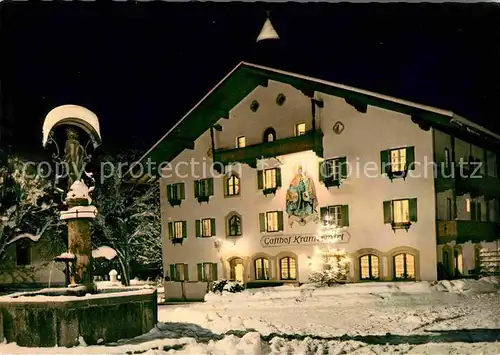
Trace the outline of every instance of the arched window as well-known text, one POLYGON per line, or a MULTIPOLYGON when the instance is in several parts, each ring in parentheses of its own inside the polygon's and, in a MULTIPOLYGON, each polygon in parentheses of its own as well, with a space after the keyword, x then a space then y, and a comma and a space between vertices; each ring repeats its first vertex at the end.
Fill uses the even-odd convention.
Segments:
POLYGON ((258 280, 268 280, 270 275, 269 274, 269 260, 265 258, 259 258, 254 261, 255 273, 255 279, 258 280))
POLYGON ((393 260, 394 266, 394 279, 399 280, 414 280, 416 275, 415 263, 415 259, 414 255, 406 253, 401 253, 403 254, 398 254, 394 256, 393 260))
POLYGON ((240 236, 242 235, 241 216, 238 216, 240 215, 234 213, 227 218, 228 235, 231 236, 240 236))
POLYGON ((263 136, 263 141, 266 142, 272 142, 276 140, 276 131, 271 127, 270 127, 266 129, 263 136))
POLYGON ((462 251, 460 247, 455 247, 454 250, 454 276, 459 277, 463 274, 463 258, 462 251))
POLYGON ((375 255, 369 254, 360 257, 360 280, 375 280, 379 279, 380 275, 379 270, 379 258, 375 255))
POLYGON ((240 178, 235 174, 233 173, 227 177, 225 183, 225 188, 226 196, 236 196, 240 194, 240 178))
POLYGON ((285 257, 280 260, 280 274, 281 280, 296 280, 297 276, 297 267, 295 258, 289 257, 285 257))

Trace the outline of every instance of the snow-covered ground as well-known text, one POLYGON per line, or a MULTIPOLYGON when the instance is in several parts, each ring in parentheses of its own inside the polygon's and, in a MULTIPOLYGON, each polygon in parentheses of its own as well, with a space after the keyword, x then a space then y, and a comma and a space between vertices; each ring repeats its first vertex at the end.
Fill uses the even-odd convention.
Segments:
POLYGON ((411 283, 369 283, 346 285, 321 289, 305 286, 298 288, 285 286, 281 287, 249 290, 237 294, 207 295, 205 303, 170 306, 159 306, 159 325, 149 333, 139 337, 104 346, 93 346, 73 348, 31 349, 17 347, 14 343, 0 345, 0 354, 215 354, 318 354, 493 354, 500 354, 500 298, 499 285, 496 279, 489 278, 478 281, 466 280, 443 282, 433 285, 425 282, 411 283))

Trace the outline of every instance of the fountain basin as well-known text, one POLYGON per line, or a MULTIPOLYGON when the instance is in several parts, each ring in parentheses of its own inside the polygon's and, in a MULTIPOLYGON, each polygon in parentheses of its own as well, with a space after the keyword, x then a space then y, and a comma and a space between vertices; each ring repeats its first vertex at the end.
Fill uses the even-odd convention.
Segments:
POLYGON ((61 289, 48 289, 35 292, 18 293, 0 297, 0 341, 15 342, 20 346, 29 347, 51 347, 58 346, 71 347, 79 344, 79 337, 83 337, 84 341, 89 345, 113 342, 123 339, 135 337, 148 332, 157 324, 157 291, 153 288, 133 289, 127 288, 119 290, 103 290, 96 294, 81 296, 56 295, 61 293, 61 289))

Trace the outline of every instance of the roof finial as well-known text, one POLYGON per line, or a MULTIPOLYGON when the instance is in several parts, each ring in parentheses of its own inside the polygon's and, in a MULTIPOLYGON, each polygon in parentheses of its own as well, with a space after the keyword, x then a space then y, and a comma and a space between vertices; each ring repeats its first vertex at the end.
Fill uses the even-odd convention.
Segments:
POLYGON ((267 15, 266 20, 256 40, 256 42, 263 41, 261 40, 276 39, 280 39, 280 38, 278 34, 274 28, 270 20, 270 10, 267 10, 266 13, 267 15))

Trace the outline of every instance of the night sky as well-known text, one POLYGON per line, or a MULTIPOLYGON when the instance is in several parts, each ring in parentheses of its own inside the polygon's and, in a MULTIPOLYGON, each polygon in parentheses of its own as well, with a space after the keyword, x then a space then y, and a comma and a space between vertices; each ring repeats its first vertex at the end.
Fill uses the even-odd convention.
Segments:
POLYGON ((499 132, 497 103, 500 99, 500 7, 496 4, 353 4, 176 3, 122 3, 109 1, 96 3, 1 3, 0 38, 1 81, 3 97, 3 119, 14 133, 14 148, 21 150, 41 150, 41 125, 46 114, 56 106, 69 103, 86 106, 100 118, 103 140, 102 149, 108 151, 129 148, 147 149, 154 143, 228 72, 241 60, 253 62, 345 84, 453 111, 499 132), (280 41, 254 42, 266 17, 266 10, 270 10, 272 23, 281 37, 280 41))

